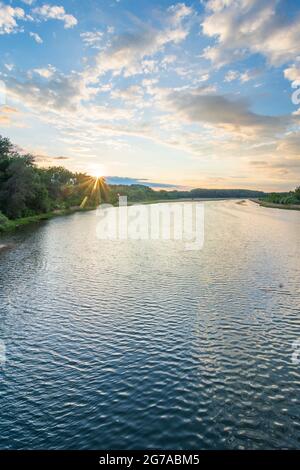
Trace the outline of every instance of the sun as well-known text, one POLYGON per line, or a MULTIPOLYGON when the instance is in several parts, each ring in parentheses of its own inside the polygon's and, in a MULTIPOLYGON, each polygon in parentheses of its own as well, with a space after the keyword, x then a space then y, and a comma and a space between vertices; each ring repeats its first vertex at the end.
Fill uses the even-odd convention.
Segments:
POLYGON ((98 171, 93 174, 94 178, 99 179, 103 177, 104 176, 102 172, 98 171))
POLYGON ((96 165, 92 167, 91 167, 89 172, 91 176, 98 180, 104 177, 106 173, 105 169, 103 165, 96 165))

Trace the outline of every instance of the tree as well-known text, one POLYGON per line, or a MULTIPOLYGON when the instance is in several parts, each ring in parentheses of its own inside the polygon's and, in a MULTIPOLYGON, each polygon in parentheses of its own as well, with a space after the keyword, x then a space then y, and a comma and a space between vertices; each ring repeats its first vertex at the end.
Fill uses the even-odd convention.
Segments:
POLYGON ((0 229, 3 225, 4 226, 8 223, 9 219, 0 211, 0 229))
POLYGON ((0 135, 0 161, 10 158, 14 151, 14 147, 13 145, 8 138, 5 138, 0 135))
POLYGON ((68 185, 74 185, 74 174, 68 170, 63 167, 51 167, 44 169, 38 169, 41 178, 47 190, 52 201, 54 206, 58 206, 63 203, 66 199, 70 192, 65 191, 68 185))
POLYGON ((0 194, 0 207, 4 214, 13 219, 27 216, 49 211, 49 200, 47 191, 34 167, 29 162, 31 161, 26 157, 19 157, 11 160, 7 168, 6 175, 6 181, 1 185, 0 194))

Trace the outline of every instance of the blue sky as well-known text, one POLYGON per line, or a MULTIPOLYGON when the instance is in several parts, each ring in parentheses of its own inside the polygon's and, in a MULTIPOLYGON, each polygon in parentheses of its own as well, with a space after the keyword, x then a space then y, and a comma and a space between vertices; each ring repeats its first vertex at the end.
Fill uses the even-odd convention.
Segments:
POLYGON ((270 190, 293 189, 300 181, 300 142, 298 105, 292 97, 300 79, 300 4, 294 1, 260 0, 157 1, 135 0, 69 0, 61 1, 23 0, 0 1, 0 79, 3 99, 0 103, 0 133, 11 138, 19 147, 34 154, 38 163, 43 166, 62 164, 73 170, 122 178, 126 181, 151 181, 158 187, 240 187, 270 190))

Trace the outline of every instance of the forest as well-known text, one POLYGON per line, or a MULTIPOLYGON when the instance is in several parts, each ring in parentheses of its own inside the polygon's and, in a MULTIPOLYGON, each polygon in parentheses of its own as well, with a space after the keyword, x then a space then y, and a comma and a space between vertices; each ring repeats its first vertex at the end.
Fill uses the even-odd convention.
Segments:
POLYGON ((99 181, 85 174, 72 172, 61 166, 55 166, 47 168, 41 168, 36 165, 33 156, 29 154, 20 154, 14 145, 6 138, 0 137, 0 226, 5 224, 9 220, 13 220, 67 210, 73 208, 89 208, 96 207, 102 200, 106 200, 108 189, 104 180, 99 181))

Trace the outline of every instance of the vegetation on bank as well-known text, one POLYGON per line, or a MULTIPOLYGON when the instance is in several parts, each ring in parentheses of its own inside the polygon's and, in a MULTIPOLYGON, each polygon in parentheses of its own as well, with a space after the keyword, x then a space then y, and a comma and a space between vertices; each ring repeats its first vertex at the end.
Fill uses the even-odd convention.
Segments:
POLYGON ((291 206, 295 206, 300 205, 300 185, 299 187, 294 190, 296 191, 292 191, 283 193, 272 193, 265 195, 266 196, 259 200, 263 203, 274 205, 291 206))
POLYGON ((9 139, 0 136, 0 232, 10 231, 18 227, 50 218, 54 216, 67 214, 79 210, 86 210, 96 208, 101 201, 117 205, 119 196, 127 196, 129 203, 183 200, 188 199, 204 199, 247 198, 258 199, 267 203, 292 204, 300 204, 300 187, 293 192, 267 194, 263 192, 240 189, 204 189, 200 188, 189 191, 174 190, 170 191, 153 189, 144 185, 107 185, 104 179, 92 177, 84 173, 74 173, 61 166, 41 168, 36 165, 33 156, 29 154, 21 154, 9 139))
POLYGON ((85 207, 87 208, 74 207, 74 208, 58 210, 22 218, 18 218, 13 220, 3 217, 3 213, 0 213, 0 233, 7 232, 11 232, 21 227, 48 220, 54 217, 73 214, 74 212, 81 211, 86 211, 91 210, 96 208, 94 207, 85 207))
POLYGON ((242 199, 263 197, 266 193, 259 191, 255 191, 240 189, 204 189, 200 188, 187 191, 174 190, 170 191, 162 190, 153 190, 153 189, 143 185, 132 185, 128 186, 124 185, 109 185, 109 201, 114 204, 117 203, 119 194, 128 197, 128 201, 133 203, 140 202, 171 201, 181 199, 211 199, 242 198, 242 199))
POLYGON ((56 215, 61 215, 75 210, 93 208, 97 207, 101 200, 106 200, 108 190, 104 180, 94 178, 82 173, 74 173, 62 167, 39 168, 35 163, 32 155, 24 155, 19 152, 8 139, 0 137, 0 231, 7 231, 23 225, 47 219, 56 215))

